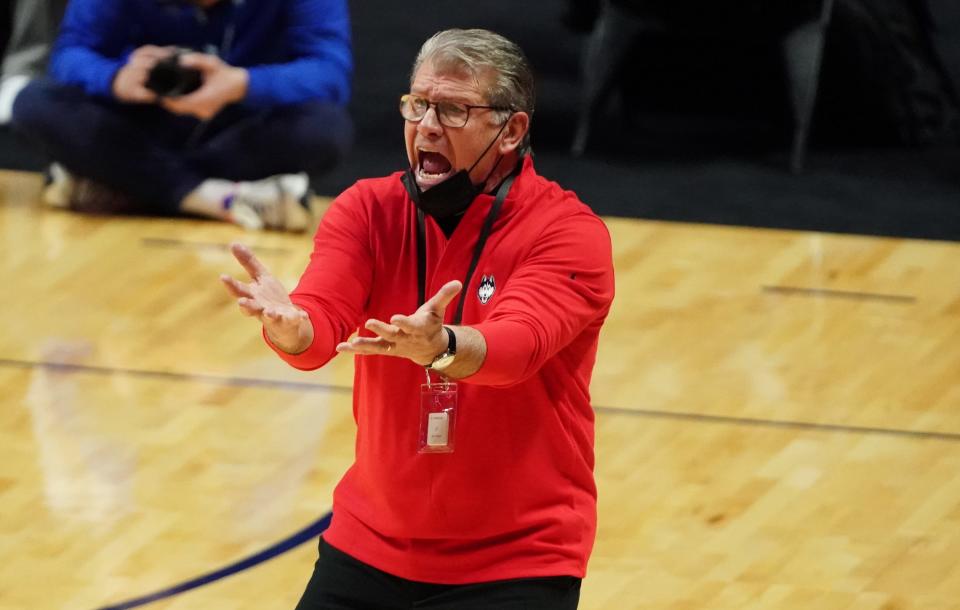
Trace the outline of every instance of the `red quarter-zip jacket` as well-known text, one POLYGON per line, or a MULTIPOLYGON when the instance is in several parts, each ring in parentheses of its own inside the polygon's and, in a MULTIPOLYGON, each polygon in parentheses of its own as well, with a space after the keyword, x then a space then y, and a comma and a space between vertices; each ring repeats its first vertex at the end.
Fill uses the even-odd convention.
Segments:
MULTIPOLYGON (((596 532, 596 489, 594 479, 594 416, 588 391, 600 330, 615 292, 609 233, 600 219, 572 193, 538 175, 528 156, 504 203, 471 281, 445 311, 450 324, 460 298, 466 299, 462 324, 481 331, 488 347, 485 362, 475 374, 460 381, 454 453, 418 454, 420 385, 425 381, 424 369, 408 359, 383 356, 356 356, 353 409, 357 427, 355 460, 334 491, 332 524, 324 535, 328 543, 381 570, 409 580, 450 584, 544 576, 584 576, 596 532)), ((316 334, 310 348, 297 356, 275 351, 292 366, 308 370, 320 367, 335 355, 335 346, 359 329, 361 336, 374 336, 360 326, 369 318, 388 320, 394 313, 410 314, 418 308, 417 222, 415 206, 397 174, 358 182, 333 201, 316 234, 310 261, 291 299, 309 313, 316 334)), ((427 297, 449 280, 464 279, 493 196, 481 194, 473 202, 448 240, 431 217, 426 220, 427 297)))

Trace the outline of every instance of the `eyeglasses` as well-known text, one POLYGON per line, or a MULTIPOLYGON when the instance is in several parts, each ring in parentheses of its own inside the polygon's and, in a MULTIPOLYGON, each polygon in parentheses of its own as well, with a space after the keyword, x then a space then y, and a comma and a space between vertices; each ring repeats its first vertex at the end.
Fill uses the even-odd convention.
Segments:
POLYGON ((456 128, 464 127, 468 121, 470 109, 486 109, 504 111, 512 109, 508 107, 481 105, 472 105, 447 101, 432 102, 425 98, 412 94, 407 94, 400 97, 400 112, 404 119, 413 122, 418 122, 423 119, 430 107, 434 105, 437 118, 442 126, 456 128))

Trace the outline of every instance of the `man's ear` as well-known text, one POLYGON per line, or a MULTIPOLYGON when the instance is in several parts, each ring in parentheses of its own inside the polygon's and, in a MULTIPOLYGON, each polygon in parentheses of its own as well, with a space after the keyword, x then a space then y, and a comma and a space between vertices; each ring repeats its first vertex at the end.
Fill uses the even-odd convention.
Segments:
POLYGON ((530 124, 530 117, 526 112, 518 111, 511 115, 504 130, 500 140, 499 149, 500 154, 504 155, 514 151, 519 147, 528 131, 530 124))

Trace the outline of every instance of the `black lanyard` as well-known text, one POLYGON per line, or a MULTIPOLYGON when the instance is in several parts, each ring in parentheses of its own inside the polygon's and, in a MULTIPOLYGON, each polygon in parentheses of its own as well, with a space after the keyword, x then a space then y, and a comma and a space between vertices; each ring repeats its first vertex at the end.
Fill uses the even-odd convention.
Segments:
MULTIPOLYGON (((493 224, 498 216, 515 177, 517 172, 512 173, 503 181, 497 191, 496 197, 486 217, 477 242, 470 265, 467 272, 459 298, 456 314, 453 321, 453 325, 459 325, 462 320, 463 311, 466 300, 465 295, 486 243, 492 231, 493 224)), ((418 207, 417 211, 418 227, 417 235, 418 245, 418 306, 425 303, 426 263, 426 253, 425 220, 423 211, 418 207)))

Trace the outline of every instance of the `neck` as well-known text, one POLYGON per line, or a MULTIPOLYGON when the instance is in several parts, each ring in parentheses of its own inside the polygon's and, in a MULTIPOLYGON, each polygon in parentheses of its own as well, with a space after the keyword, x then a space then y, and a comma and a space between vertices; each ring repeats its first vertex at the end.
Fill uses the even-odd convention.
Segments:
POLYGON ((495 169, 487 179, 483 187, 483 193, 491 193, 509 174, 513 172, 521 158, 514 151, 503 157, 503 158, 495 169))

